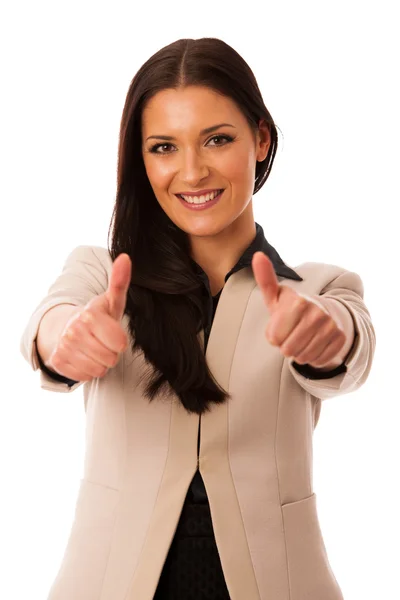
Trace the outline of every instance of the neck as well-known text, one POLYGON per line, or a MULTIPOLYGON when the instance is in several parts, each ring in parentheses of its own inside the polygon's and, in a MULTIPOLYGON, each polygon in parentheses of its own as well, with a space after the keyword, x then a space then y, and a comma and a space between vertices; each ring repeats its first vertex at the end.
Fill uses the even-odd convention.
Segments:
POLYGON ((215 235, 205 236, 190 236, 191 252, 192 259, 200 266, 207 275, 209 280, 212 296, 219 292, 224 285, 225 276, 231 270, 245 250, 252 242, 256 234, 256 228, 253 216, 241 219, 244 213, 240 217, 229 226, 215 235))

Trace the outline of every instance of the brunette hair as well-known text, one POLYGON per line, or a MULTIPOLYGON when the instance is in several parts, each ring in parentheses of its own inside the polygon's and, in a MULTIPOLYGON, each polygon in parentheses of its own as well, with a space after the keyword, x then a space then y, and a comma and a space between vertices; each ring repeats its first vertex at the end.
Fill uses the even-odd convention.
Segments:
POLYGON ((171 221, 158 203, 147 176, 142 156, 141 121, 143 109, 148 101, 161 90, 195 86, 205 86, 233 100, 246 118, 253 132, 257 131, 260 119, 265 119, 269 125, 271 141, 268 153, 264 161, 256 163, 253 195, 259 191, 269 176, 277 149, 278 133, 273 120, 265 105, 253 72, 245 61, 231 46, 218 38, 180 39, 159 50, 142 65, 132 80, 126 98, 121 119, 119 139, 116 199, 108 235, 112 226, 112 239, 109 251, 113 261, 121 253, 127 253, 132 261, 132 277, 127 297, 125 312, 128 316, 133 351, 142 351, 151 368, 147 375, 147 382, 144 394, 150 402, 163 390, 169 393, 172 389, 188 412, 201 414, 210 409, 210 403, 221 403, 231 397, 217 382, 210 371, 198 335, 204 326, 205 299, 202 289, 203 284, 195 273, 190 257, 188 236, 171 221))

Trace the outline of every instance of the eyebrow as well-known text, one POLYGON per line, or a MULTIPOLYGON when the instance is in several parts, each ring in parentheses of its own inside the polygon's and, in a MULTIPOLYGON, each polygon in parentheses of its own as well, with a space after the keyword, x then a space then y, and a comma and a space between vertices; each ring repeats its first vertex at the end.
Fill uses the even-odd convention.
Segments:
MULTIPOLYGON (((200 131, 200 135, 204 135, 212 132, 222 127, 230 127, 235 128, 235 126, 228 123, 221 123, 209 127, 204 129, 200 131)), ((160 139, 164 140, 171 141, 175 140, 175 138, 171 136, 159 135, 152 135, 154 136, 150 136, 145 140, 147 141, 151 139, 160 139)))

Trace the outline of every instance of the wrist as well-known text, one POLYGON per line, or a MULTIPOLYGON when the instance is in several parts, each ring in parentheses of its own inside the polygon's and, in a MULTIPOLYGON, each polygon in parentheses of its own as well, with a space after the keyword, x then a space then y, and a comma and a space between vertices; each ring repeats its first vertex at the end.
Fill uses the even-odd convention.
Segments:
POLYGON ((355 331, 354 322, 350 311, 346 308, 342 302, 333 298, 328 298, 321 296, 314 296, 316 300, 321 303, 335 321, 340 329, 345 333, 346 340, 339 352, 329 363, 319 370, 324 371, 333 369, 343 363, 346 359, 353 345, 355 337, 355 331))

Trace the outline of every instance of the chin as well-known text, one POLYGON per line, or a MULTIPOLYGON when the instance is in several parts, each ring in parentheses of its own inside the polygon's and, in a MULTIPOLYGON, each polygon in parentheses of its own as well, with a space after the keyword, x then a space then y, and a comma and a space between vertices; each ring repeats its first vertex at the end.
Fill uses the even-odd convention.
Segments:
POLYGON ((184 228, 187 233, 195 236, 202 237, 215 236, 222 232, 228 225, 223 223, 215 223, 215 221, 211 223, 205 223, 201 224, 199 223, 195 226, 189 224, 184 228))

